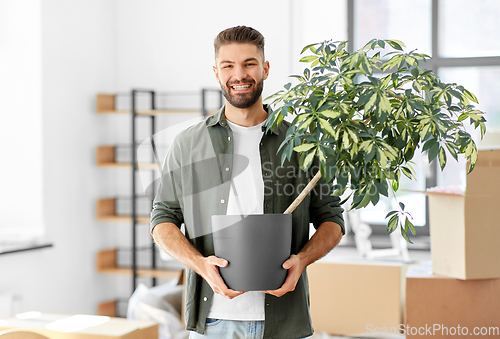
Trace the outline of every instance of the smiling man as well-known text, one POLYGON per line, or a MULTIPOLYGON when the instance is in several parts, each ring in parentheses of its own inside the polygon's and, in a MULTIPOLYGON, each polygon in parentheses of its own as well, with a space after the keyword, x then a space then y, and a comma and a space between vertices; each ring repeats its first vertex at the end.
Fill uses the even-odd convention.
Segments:
POLYGON ((225 105, 217 114, 179 134, 170 149, 164 163, 162 178, 151 216, 151 232, 157 244, 165 251, 188 266, 185 310, 186 328, 191 331, 190 338, 304 338, 313 334, 309 312, 309 294, 306 267, 332 250, 340 240, 344 231, 340 199, 329 194, 331 187, 322 179, 293 213, 291 257, 282 264, 288 272, 286 280, 277 291, 235 291, 228 288, 219 274, 219 267, 228 266, 227 260, 214 256, 212 233, 199 230, 207 227, 212 215, 283 213, 315 173, 301 171, 297 153, 282 166, 278 149, 286 136, 287 122, 266 133, 264 127, 269 108, 262 103, 263 84, 269 74, 270 66, 264 56, 264 37, 252 27, 238 26, 222 31, 214 41, 215 59, 214 73, 226 99, 225 105), (218 185, 202 192, 193 190, 193 183, 218 181, 218 185), (213 166, 203 161, 204 166, 192 165, 208 154, 213 156, 213 166), (296 175, 283 175, 284 168, 294 168, 296 175), (317 229, 309 240, 309 223, 317 229), (179 230, 183 222, 186 227, 186 236, 179 230), (293 191, 284 191, 282 187, 296 187, 293 191))

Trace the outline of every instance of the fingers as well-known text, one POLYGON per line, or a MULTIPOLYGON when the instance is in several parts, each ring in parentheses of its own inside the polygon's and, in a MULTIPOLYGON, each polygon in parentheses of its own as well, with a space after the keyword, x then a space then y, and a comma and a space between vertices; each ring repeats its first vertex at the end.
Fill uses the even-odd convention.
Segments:
POLYGON ((296 286, 296 281, 289 275, 282 286, 278 289, 277 290, 263 291, 262 292, 278 297, 280 297, 284 295, 289 292, 294 291, 296 286))
POLYGON ((207 262, 212 265, 214 265, 220 267, 225 267, 228 265, 228 261, 222 258, 219 258, 214 256, 211 256, 207 257, 207 262))
POLYGON ((205 279, 215 293, 219 294, 229 299, 232 299, 242 294, 246 293, 246 291, 235 291, 227 287, 222 278, 219 271, 218 267, 225 267, 228 265, 228 261, 224 259, 213 256, 206 257, 206 262, 209 268, 208 273, 205 278, 205 279))
POLYGON ((283 263, 282 267, 287 270, 289 270, 293 265, 293 261, 290 259, 289 259, 283 263))
POLYGON ((262 292, 278 297, 282 296, 289 292, 294 291, 297 283, 299 279, 302 272, 300 268, 300 261, 297 256, 293 255, 288 259, 284 262, 282 266, 283 268, 288 270, 287 278, 283 284, 280 288, 276 290, 266 291, 262 291, 262 292))

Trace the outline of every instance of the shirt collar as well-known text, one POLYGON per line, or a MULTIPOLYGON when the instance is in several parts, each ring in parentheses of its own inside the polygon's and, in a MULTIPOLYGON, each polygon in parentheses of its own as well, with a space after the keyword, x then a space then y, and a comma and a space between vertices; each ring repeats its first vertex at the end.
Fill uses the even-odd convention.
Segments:
MULTIPOLYGON (((225 106, 223 106, 216 114, 212 116, 207 119, 207 125, 208 127, 212 127, 218 124, 224 127, 228 126, 227 120, 225 116, 225 106)), ((268 113, 268 114, 272 113, 272 109, 269 105, 263 104, 264 108, 268 113)), ((280 128, 274 128, 272 131, 273 134, 279 135, 279 132, 280 128)), ((265 126, 263 126, 264 132, 265 130, 265 126)))

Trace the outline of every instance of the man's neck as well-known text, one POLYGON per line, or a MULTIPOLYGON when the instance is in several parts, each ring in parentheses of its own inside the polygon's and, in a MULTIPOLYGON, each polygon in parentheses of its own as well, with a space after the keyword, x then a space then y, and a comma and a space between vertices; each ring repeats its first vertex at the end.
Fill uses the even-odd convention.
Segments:
POLYGON ((233 106, 226 101, 225 115, 227 120, 238 125, 246 127, 256 126, 266 120, 268 115, 264 108, 263 109, 262 100, 258 100, 255 104, 250 107, 246 108, 237 108, 233 106))

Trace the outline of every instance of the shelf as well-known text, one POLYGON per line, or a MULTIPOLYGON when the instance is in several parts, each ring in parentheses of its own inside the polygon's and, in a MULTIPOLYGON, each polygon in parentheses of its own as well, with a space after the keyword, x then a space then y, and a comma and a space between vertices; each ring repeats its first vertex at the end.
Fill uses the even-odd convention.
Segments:
MULTIPOLYGON (((104 146, 98 146, 96 153, 96 163, 98 167, 119 168, 132 168, 132 164, 129 162, 115 162, 116 156, 115 157, 116 151, 116 146, 106 145, 104 146)), ((148 170, 158 170, 158 165, 154 163, 138 163, 136 167, 137 169, 148 170)))
MULTIPOLYGON (((98 94, 96 104, 96 112, 99 114, 131 114, 132 111, 129 109, 117 109, 115 104, 116 100, 116 94, 98 94)), ((168 110, 164 109, 154 110, 148 109, 150 110, 137 110, 135 114, 140 115, 177 114, 202 114, 202 110, 178 109, 174 109, 168 110)), ((211 115, 215 114, 218 110, 207 110, 207 114, 211 115)))
POLYGON ((110 300, 112 301, 108 301, 102 302, 98 304, 97 315, 104 316, 113 317, 117 317, 116 306, 118 301, 114 300, 110 300))
MULTIPOLYGON (((116 198, 103 198, 98 200, 96 204, 96 216, 98 221, 107 222, 132 222, 132 217, 129 215, 116 215, 116 198)), ((149 224, 150 222, 150 216, 137 216, 136 220, 138 223, 149 224)))
MULTIPOLYGON (((102 250, 97 253, 96 262, 97 272, 105 274, 112 274, 119 275, 132 276, 132 268, 128 267, 117 267, 117 248, 102 250)), ((182 269, 161 269, 141 268, 137 268, 136 272, 137 276, 144 277, 169 278, 181 280, 182 282, 182 269)))

